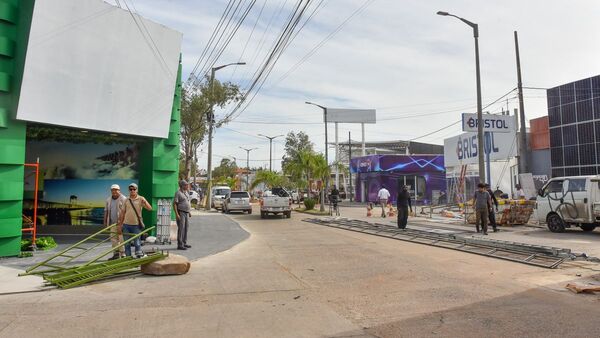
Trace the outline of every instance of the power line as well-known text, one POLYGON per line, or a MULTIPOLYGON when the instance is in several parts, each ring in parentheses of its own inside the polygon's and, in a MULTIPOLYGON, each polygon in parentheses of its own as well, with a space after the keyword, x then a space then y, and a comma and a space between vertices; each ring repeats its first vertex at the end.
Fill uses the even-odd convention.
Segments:
POLYGON ((329 34, 314 47, 306 54, 293 66, 280 78, 272 85, 275 86, 285 79, 313 55, 334 36, 353 18, 373 3, 376 0, 368 0, 357 9, 339 25, 329 34))

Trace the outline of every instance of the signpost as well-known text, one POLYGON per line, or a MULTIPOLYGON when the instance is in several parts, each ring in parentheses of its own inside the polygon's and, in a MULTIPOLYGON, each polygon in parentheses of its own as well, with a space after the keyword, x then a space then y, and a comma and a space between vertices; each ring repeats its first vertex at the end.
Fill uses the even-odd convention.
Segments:
POLYGON ((326 123, 330 122, 334 122, 335 126, 335 157, 336 161, 335 172, 335 179, 336 185, 339 189, 339 170, 337 164, 339 161, 338 128, 338 123, 360 123, 362 130, 362 155, 366 156, 365 144, 364 123, 372 124, 376 123, 376 109, 361 109, 327 108, 327 119, 326 123))
MULTIPOLYGON (((505 133, 515 132, 515 116, 503 115, 483 114, 483 124, 484 132, 505 133)), ((468 132, 477 132, 478 124, 477 114, 473 113, 462 113, 462 127, 463 131, 468 132)))
MULTIPOLYGON (((484 114, 482 124, 483 124, 486 167, 486 171, 487 183, 491 185, 492 183, 490 175, 490 157, 495 148, 494 145, 494 134, 515 134, 516 130, 516 122, 514 116, 502 115, 484 114)), ((479 122, 476 113, 462 113, 462 129, 466 132, 478 132, 479 122)), ((474 148, 469 145, 468 150, 474 148)), ((477 140, 477 136, 475 136, 475 140, 477 140)))

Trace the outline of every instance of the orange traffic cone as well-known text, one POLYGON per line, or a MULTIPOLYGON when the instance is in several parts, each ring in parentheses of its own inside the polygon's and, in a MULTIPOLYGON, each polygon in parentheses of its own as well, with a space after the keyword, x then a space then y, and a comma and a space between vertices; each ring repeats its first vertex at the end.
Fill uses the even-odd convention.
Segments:
POLYGON ((367 217, 371 217, 372 215, 372 205, 370 202, 367 206, 367 217))
POLYGON ((391 203, 388 203, 389 210, 388 215, 390 217, 394 217, 395 215, 395 211, 391 203))

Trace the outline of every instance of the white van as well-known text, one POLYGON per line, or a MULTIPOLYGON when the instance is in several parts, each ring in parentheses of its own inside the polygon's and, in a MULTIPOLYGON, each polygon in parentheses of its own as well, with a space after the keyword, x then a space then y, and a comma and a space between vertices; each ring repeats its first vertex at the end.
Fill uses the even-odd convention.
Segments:
POLYGON ((215 186, 211 188, 212 203, 211 207, 216 209, 218 210, 223 208, 223 201, 224 199, 231 191, 230 187, 226 186, 215 186))
POLYGON ((564 232, 565 228, 576 226, 580 227, 584 231, 593 231, 600 223, 600 176, 574 176, 570 177, 560 177, 550 179, 538 192, 536 204, 537 218, 541 224, 547 224, 548 229, 553 232, 564 232))

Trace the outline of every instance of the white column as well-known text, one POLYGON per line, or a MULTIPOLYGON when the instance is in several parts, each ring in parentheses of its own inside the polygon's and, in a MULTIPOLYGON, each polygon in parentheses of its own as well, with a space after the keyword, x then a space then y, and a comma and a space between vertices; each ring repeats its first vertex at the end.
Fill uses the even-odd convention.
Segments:
POLYGON ((361 123, 362 137, 362 156, 365 156, 366 154, 365 137, 365 127, 364 123, 361 123))
POLYGON ((338 133, 338 122, 335 122, 335 184, 337 189, 339 189, 339 170, 338 166, 339 160, 339 152, 338 133))

